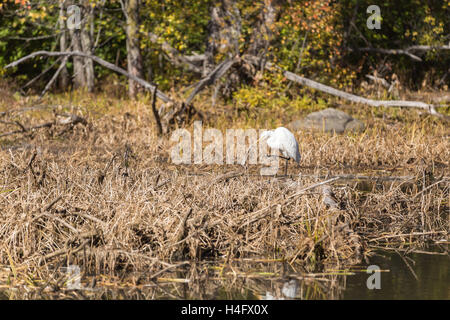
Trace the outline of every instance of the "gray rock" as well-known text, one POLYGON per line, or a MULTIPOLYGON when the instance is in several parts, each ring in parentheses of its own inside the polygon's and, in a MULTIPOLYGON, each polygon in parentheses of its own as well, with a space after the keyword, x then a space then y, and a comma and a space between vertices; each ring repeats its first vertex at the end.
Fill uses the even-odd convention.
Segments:
POLYGON ((309 130, 309 129, 322 130, 326 132, 331 132, 342 133, 345 131, 362 131, 366 128, 362 121, 353 118, 349 115, 342 111, 332 108, 327 108, 327 109, 311 113, 303 119, 296 120, 292 122, 288 125, 291 129, 295 131, 304 129, 309 130))
POLYGON ((347 123, 345 127, 345 131, 348 131, 361 132, 365 130, 365 124, 360 120, 357 119, 353 119, 347 123))

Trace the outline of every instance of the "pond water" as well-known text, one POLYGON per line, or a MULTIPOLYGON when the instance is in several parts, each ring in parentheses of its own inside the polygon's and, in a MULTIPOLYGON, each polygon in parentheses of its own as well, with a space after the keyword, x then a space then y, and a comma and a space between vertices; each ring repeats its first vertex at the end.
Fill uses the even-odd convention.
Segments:
POLYGON ((310 279, 305 281, 294 279, 281 281, 278 286, 274 283, 267 287, 266 292, 255 296, 249 291, 247 296, 241 292, 234 296, 224 293, 218 299, 228 299, 232 298, 239 299, 299 299, 303 300, 316 299, 368 300, 382 299, 384 300, 423 299, 427 300, 438 299, 450 300, 450 256, 444 251, 439 254, 423 253, 412 253, 405 255, 401 252, 378 250, 374 256, 370 258, 368 262, 345 270, 329 270, 329 274, 335 272, 336 275, 327 276, 325 272, 315 280, 310 279), (367 273, 367 268, 373 264, 380 268, 379 277, 379 288, 369 289, 367 285, 368 279, 375 273, 367 273))
POLYGON ((420 299, 430 300, 435 299, 450 300, 450 258, 447 247, 439 246, 444 250, 423 251, 423 253, 410 253, 405 256, 403 251, 380 250, 375 251, 375 255, 369 258, 367 263, 355 266, 345 270, 329 270, 317 275, 316 280, 309 278, 305 280, 299 280, 297 275, 289 274, 285 277, 292 280, 274 281, 267 283, 265 289, 259 289, 259 294, 255 294, 258 290, 236 291, 232 294, 221 290, 218 299, 299 299, 304 300, 317 299, 368 300, 382 299, 387 300, 420 299), (368 289, 367 281, 374 273, 367 273, 368 266, 379 266, 379 288, 368 289))
POLYGON ((450 299, 450 259, 448 253, 448 245, 440 245, 438 249, 426 251, 429 253, 410 253, 404 256, 404 251, 378 250, 366 263, 341 270, 325 269, 315 273, 305 273, 293 270, 288 264, 278 261, 233 261, 233 267, 222 273, 219 269, 220 261, 206 262, 200 265, 183 268, 175 272, 162 274, 157 281, 144 281, 136 285, 126 285, 119 287, 100 281, 94 287, 90 287, 91 277, 83 277, 82 290, 67 290, 62 287, 57 290, 30 290, 26 288, 8 288, 0 289, 0 300, 5 299, 197 299, 204 300, 219 299, 223 300, 240 299, 246 300, 261 299, 296 299, 300 300, 347 299, 384 299, 388 300, 411 299, 450 299), (368 277, 379 276, 379 289, 369 289, 367 285, 368 277), (372 265, 380 267, 380 272, 367 274, 367 268, 372 265), (198 272, 208 268, 209 272, 198 272))
POLYGON ((450 299, 450 259, 448 255, 434 255, 419 253, 412 253, 402 258, 398 253, 390 251, 379 251, 378 254, 370 259, 370 264, 377 265, 382 269, 390 270, 388 272, 380 272, 380 289, 368 289, 366 285, 367 279, 370 275, 366 273, 357 273, 353 276, 348 276, 345 290, 343 292, 343 299, 446 299, 450 299))

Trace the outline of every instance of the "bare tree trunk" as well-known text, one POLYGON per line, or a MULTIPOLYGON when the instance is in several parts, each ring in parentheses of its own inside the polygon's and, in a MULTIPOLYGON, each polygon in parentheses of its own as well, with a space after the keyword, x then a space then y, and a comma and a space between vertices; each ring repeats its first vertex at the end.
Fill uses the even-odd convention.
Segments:
MULTIPOLYGON (((127 39, 126 43, 127 49, 127 55, 128 73, 137 77, 143 78, 143 68, 142 57, 140 49, 139 24, 139 0, 127 0, 125 6, 126 15, 127 23, 126 29, 127 39)), ((141 91, 140 87, 138 83, 130 79, 129 82, 129 95, 131 98, 135 98, 138 92, 141 91)))
MULTIPOLYGON (((60 51, 63 52, 67 50, 67 34, 65 26, 65 18, 64 20, 65 12, 65 2, 67 1, 63 1, 61 4, 59 15, 59 19, 60 39, 60 51)), ((69 83, 69 74, 66 65, 64 64, 60 73, 59 78, 59 86, 62 91, 67 90, 69 83)))
POLYGON ((241 33, 241 20, 240 13, 236 5, 235 0, 220 0, 211 10, 211 18, 208 26, 209 34, 208 40, 205 53, 206 57, 203 66, 203 76, 208 76, 215 67, 215 57, 217 54, 221 54, 229 58, 233 58, 239 54, 239 40, 241 33))
POLYGON ((264 57, 268 50, 271 41, 273 37, 274 25, 278 13, 279 7, 277 7, 274 0, 263 0, 264 4, 263 8, 260 14, 260 20, 257 25, 252 35, 250 46, 248 52, 249 54, 260 57, 264 57))
MULTIPOLYGON (((93 54, 92 50, 93 42, 93 30, 94 24, 93 11, 93 7, 90 5, 88 0, 83 0, 85 22, 81 32, 81 39, 82 51, 89 55, 93 54)), ((84 64, 85 80, 85 85, 90 93, 94 91, 94 82, 95 78, 94 69, 94 65, 92 59, 88 58, 83 59, 84 64)))
MULTIPOLYGON (((76 89, 84 87, 86 82, 85 80, 84 63, 83 64, 84 59, 83 58, 78 56, 74 56, 73 58, 74 72, 74 88, 76 89)), ((82 51, 81 38, 80 33, 81 35, 81 30, 79 29, 74 29, 69 31, 72 39, 72 51, 82 51)))

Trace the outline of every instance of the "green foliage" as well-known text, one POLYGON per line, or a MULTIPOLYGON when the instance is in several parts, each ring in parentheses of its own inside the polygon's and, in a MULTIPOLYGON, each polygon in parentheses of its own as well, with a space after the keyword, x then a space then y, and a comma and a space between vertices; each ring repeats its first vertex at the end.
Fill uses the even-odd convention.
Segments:
MULTIPOLYGON (((366 26, 366 21, 369 15, 365 9, 374 2, 367 0, 360 1, 347 0, 338 2, 336 18, 340 23, 340 33, 344 33, 347 29, 348 35, 345 40, 347 46, 353 48, 370 47, 392 49, 405 49, 413 45, 448 45, 450 28, 450 0, 436 0, 430 1, 410 0, 388 1, 379 4, 382 18, 381 29, 370 30, 366 26), (353 26, 350 21, 354 21, 353 26)), ((394 74, 399 75, 401 82, 417 89, 428 72, 436 72, 434 79, 439 80, 447 70, 450 63, 450 56, 447 51, 440 51, 432 50, 423 55, 417 52, 425 62, 419 63, 414 61, 406 55, 394 55, 390 56, 370 53, 360 53, 356 51, 351 54, 346 55, 345 60, 363 76, 375 70, 382 71, 382 77, 394 74)))
MULTIPOLYGON (((350 88, 374 70, 382 71, 380 75, 387 78, 396 73, 403 84, 417 89, 425 78, 432 74, 435 81, 442 79, 450 64, 450 56, 447 51, 432 50, 422 55, 424 63, 418 63, 403 55, 385 55, 358 51, 353 49, 368 46, 387 49, 404 48, 413 45, 443 45, 448 43, 450 30, 450 0, 434 0, 425 2, 417 0, 403 0, 380 3, 382 22, 381 30, 370 30, 365 26, 369 14, 365 11, 372 2, 368 0, 346 0, 337 2, 329 0, 274 1, 281 7, 275 23, 271 28, 272 38, 267 51, 268 59, 286 69, 337 88, 350 88)), ((163 91, 173 87, 185 86, 198 80, 198 76, 172 64, 168 61, 160 43, 151 43, 147 33, 154 33, 184 55, 204 52, 208 38, 208 26, 212 6, 218 4, 215 0, 168 0, 163 2, 155 0, 142 0, 140 14, 141 21, 139 31, 146 79, 157 83, 163 91)), ((59 50, 58 22, 60 1, 42 1, 38 3, 30 1, 0 0, 0 75, 5 77, 6 71, 1 67, 25 55, 38 50, 59 50), (38 37, 39 40, 23 40, 38 37)), ((123 68, 127 69, 125 19, 119 0, 108 1, 88 0, 89 5, 94 8, 94 24, 92 32, 97 43, 94 54, 123 68)), ((236 0, 242 22, 239 44, 240 53, 245 53, 253 41, 252 36, 257 29, 264 9, 264 0, 253 2, 236 0)), ((252 100, 244 99, 250 106, 264 104, 271 108, 273 91, 284 92, 287 83, 278 74, 264 75, 265 86, 252 90, 257 96, 252 100), (267 90, 266 94, 258 94, 263 90, 267 90)), ((14 71, 8 71, 8 75, 16 77, 22 83, 39 74, 54 62, 53 58, 36 59, 27 61, 14 71)), ((113 72, 95 65, 96 78, 105 79, 113 72)), ((54 72, 49 72, 42 78, 42 82, 47 82, 54 72)), ((236 96, 240 98, 249 89, 244 86, 236 96)), ((69 61, 68 67, 70 73, 73 67, 69 61)), ((36 87, 42 88, 42 83, 37 83, 36 87)))
POLYGON ((257 86, 244 85, 234 93, 233 98, 235 107, 238 112, 238 118, 245 118, 251 125, 259 122, 266 122, 272 126, 280 125, 284 122, 277 119, 273 115, 282 115, 288 118, 296 117, 315 111, 327 108, 328 104, 325 100, 319 97, 315 98, 311 96, 310 92, 300 91, 295 96, 291 96, 286 89, 287 84, 284 78, 280 74, 276 75, 272 75, 268 74, 257 86))

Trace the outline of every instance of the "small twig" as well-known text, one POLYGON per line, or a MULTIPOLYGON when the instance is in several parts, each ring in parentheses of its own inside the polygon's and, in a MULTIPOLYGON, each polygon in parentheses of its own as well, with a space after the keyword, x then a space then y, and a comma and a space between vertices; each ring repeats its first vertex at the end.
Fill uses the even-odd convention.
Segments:
POLYGON ((415 253, 431 255, 441 255, 448 256, 448 253, 446 252, 432 252, 420 250, 413 250, 411 251, 408 249, 394 248, 383 246, 370 245, 370 248, 373 248, 385 250, 404 251, 408 251, 408 253, 415 253))
POLYGON ((401 258, 411 272, 414 277, 416 280, 417 282, 418 280, 418 278, 416 274, 410 265, 406 260, 400 253, 398 250, 395 250, 396 252, 401 258))
MULTIPOLYGON (((53 126, 54 122, 50 122, 46 123, 32 127, 29 128, 26 132, 36 129, 38 129, 46 127, 51 128, 49 127, 53 126)), ((1 134, 0 133, 0 137, 2 137, 17 134, 24 133, 24 132, 23 130, 18 130, 9 132, 1 134)))
POLYGON ((155 85, 155 87, 153 91, 153 95, 152 108, 153 114, 156 122, 158 135, 161 136, 163 133, 163 131, 159 114, 157 109, 156 108, 156 101, 157 85, 155 85))
POLYGON ((411 200, 413 200, 418 196, 425 192, 426 191, 430 189, 434 186, 439 184, 448 180, 447 176, 446 178, 445 176, 444 178, 440 180, 437 182, 436 182, 425 188, 421 191, 417 193, 414 197, 411 198, 411 200))
POLYGON ((368 242, 379 241, 377 240, 392 238, 399 237, 418 236, 433 234, 447 234, 447 232, 445 231, 429 231, 427 232, 415 232, 407 234, 389 235, 384 236, 371 239, 368 240, 368 242))
MULTIPOLYGON (((184 215, 181 222, 180 223, 179 228, 174 236, 174 238, 173 242, 179 242, 187 236, 187 221, 191 214, 192 214, 193 210, 191 207, 188 212, 184 215)), ((185 247, 185 243, 181 244, 183 245, 178 246, 178 248, 173 252, 172 257, 172 258, 176 257, 181 256, 183 252, 185 247)))
POLYGON ((165 185, 171 181, 171 179, 168 179, 164 181, 154 187, 154 189, 155 191, 165 185))
POLYGON ((99 219, 95 217, 85 213, 79 212, 72 212, 68 213, 65 214, 69 215, 73 215, 80 216, 86 219, 88 219, 105 226, 106 224, 106 222, 99 219))
POLYGON ((155 279, 157 276, 166 272, 171 269, 175 268, 188 264, 190 264, 190 262, 186 261, 175 265, 169 266, 157 272, 151 276, 150 277, 151 279, 155 279))
POLYGON ((34 170, 33 172, 32 164, 35 159, 37 155, 37 154, 36 150, 31 157, 26 167, 23 171, 24 172, 29 168, 30 170, 33 174, 34 176, 34 170))
POLYGON ((159 172, 155 180, 154 185, 154 190, 158 184, 158 183, 160 179, 160 174, 159 172))
POLYGON ((222 175, 216 178, 211 184, 212 185, 213 185, 220 182, 229 180, 230 179, 242 176, 245 174, 242 172, 231 172, 222 175))
POLYGON ((125 149, 124 156, 123 155, 124 161, 125 173, 123 175, 126 177, 130 176, 129 175, 129 157, 131 152, 132 152, 130 147, 127 142, 125 145, 125 149))
POLYGON ((48 205, 45 207, 43 211, 45 212, 50 210, 54 205, 62 199, 62 196, 59 196, 48 205))
POLYGON ((65 221, 56 216, 47 213, 43 213, 42 217, 43 216, 47 216, 46 217, 50 218, 59 222, 65 226, 69 229, 76 234, 78 234, 81 232, 75 228, 71 225, 65 221))
POLYGON ((76 249, 72 251, 68 248, 61 249, 54 252, 46 255, 44 256, 42 262, 41 260, 41 264, 45 262, 43 261, 65 254, 70 253, 74 254, 80 251, 89 243, 90 239, 87 239, 81 243, 76 249))
POLYGON ((98 177, 98 183, 101 184, 103 183, 104 179, 106 176, 106 174, 112 164, 112 163, 117 156, 117 153, 113 155, 113 156, 108 163, 104 170, 101 172, 100 173, 98 177))

